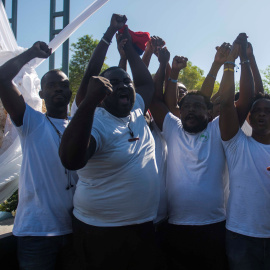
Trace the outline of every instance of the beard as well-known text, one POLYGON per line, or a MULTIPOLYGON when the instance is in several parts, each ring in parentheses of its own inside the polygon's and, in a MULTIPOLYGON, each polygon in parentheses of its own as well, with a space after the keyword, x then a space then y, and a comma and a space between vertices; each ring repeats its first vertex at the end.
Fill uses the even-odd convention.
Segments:
POLYGON ((182 123, 184 130, 188 132, 189 133, 197 133, 202 131, 207 127, 208 123, 208 119, 200 119, 196 117, 196 119, 198 122, 198 124, 194 126, 188 126, 186 123, 186 121, 182 121, 182 123))

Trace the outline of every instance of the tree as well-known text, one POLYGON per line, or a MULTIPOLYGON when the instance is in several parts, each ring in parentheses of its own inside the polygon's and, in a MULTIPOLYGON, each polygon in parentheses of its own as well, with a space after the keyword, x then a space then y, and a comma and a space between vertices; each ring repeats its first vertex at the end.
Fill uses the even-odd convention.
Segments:
POLYGON ((266 69, 261 71, 261 72, 263 75, 263 80, 262 78, 264 90, 266 93, 270 93, 270 66, 266 66, 268 67, 266 69))
MULTIPOLYGON (((90 59, 95 49, 99 42, 98 40, 93 39, 93 37, 88 35, 84 35, 84 36, 78 39, 77 43, 72 43, 71 46, 73 48, 69 49, 73 52, 69 65, 69 71, 70 89, 72 90, 72 94, 71 103, 71 105, 77 92, 84 74, 88 65, 90 59)), ((104 63, 102 67, 102 71, 108 68, 109 66, 104 63)))
MULTIPOLYGON (((192 62, 188 61, 187 63, 187 67, 181 70, 179 76, 178 75, 178 80, 186 86, 188 90, 200 90, 205 78, 203 75, 204 73, 204 71, 198 67, 194 65, 192 65, 192 62)), ((213 94, 214 94, 218 91, 220 83, 216 81, 214 87, 214 89, 213 94)))

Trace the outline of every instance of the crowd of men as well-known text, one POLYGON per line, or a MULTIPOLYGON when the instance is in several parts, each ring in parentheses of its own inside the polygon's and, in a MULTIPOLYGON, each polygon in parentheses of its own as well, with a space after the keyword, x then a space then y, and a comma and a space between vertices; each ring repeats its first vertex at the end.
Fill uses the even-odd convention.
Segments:
POLYGON ((28 50, 10 60, 0 67, 0 97, 20 136, 23 158, 19 187, 19 201, 13 233, 17 238, 20 269, 89 269, 98 270, 151 269, 266 270, 270 267, 270 97, 264 93, 260 75, 251 46, 245 33, 239 34, 232 45, 225 43, 217 47, 213 63, 200 91, 191 91, 178 81, 179 72, 186 67, 188 59, 182 56, 175 56, 170 67, 170 54, 163 39, 153 36, 147 45, 142 59, 135 49, 127 27, 117 37, 120 60, 119 65, 100 72, 112 39, 117 32, 124 27, 127 20, 125 16, 113 14, 110 24, 92 55, 72 107, 72 117, 68 116, 67 109, 71 96, 68 77, 61 70, 52 70, 46 73, 41 80, 40 96, 45 102, 47 111, 44 115, 28 106, 12 81, 23 66, 35 57, 48 58, 52 52, 44 42, 37 42, 28 50), (235 60, 240 57, 240 93, 235 99, 234 72, 236 68, 235 60), (157 56, 160 65, 153 79, 148 69, 153 54, 157 56), (224 66, 219 92, 212 96, 217 72, 224 66), (126 71, 128 62, 130 66, 133 80, 126 71))

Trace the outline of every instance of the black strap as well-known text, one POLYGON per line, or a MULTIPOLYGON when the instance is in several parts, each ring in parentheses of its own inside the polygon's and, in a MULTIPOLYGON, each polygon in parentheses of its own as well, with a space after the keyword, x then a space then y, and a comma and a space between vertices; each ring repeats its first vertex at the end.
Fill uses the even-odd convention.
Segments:
POLYGON ((60 140, 61 140, 62 136, 61 132, 59 131, 49 118, 47 114, 47 112, 45 115, 48 120, 55 130, 58 135, 60 140))

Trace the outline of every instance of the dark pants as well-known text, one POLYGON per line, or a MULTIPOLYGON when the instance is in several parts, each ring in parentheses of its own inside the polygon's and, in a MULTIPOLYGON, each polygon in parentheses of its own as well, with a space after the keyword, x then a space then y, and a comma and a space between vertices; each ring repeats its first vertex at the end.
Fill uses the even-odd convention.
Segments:
POLYGON ((176 225, 168 224, 165 238, 164 247, 167 253, 168 269, 186 270, 200 270, 204 269, 211 270, 223 270, 228 269, 225 247, 225 221, 213 224, 200 226, 182 225, 176 225))
POLYGON ((72 249, 72 234, 67 235, 59 236, 33 236, 17 237, 18 258, 20 267, 21 270, 43 270, 66 269, 70 269, 71 264, 70 260, 74 257, 74 253, 72 249))
POLYGON ((259 238, 251 237, 243 235, 227 230, 226 237, 226 246, 227 254, 229 262, 230 270, 270 270, 270 238, 259 238))
POLYGON ((165 269, 159 262, 158 252, 155 243, 154 230, 152 222, 135 225, 115 227, 97 227, 86 224, 73 217, 74 241, 76 251, 80 261, 82 263, 78 269, 105 270, 127 270, 140 270, 165 269))

